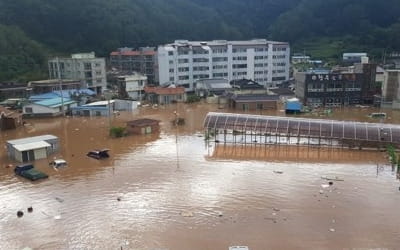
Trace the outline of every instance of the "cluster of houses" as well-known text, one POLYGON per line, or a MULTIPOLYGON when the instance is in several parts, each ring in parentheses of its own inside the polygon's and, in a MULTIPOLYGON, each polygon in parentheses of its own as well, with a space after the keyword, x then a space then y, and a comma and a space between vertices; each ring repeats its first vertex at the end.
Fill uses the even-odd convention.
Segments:
MULTIPOLYGON (((178 40, 170 44, 161 45, 157 48, 146 47, 135 50, 131 48, 121 48, 111 53, 107 64, 105 58, 96 57, 93 52, 73 54, 69 57, 56 57, 48 60, 49 79, 26 83, 1 83, 0 88, 0 105, 21 110, 24 117, 51 117, 65 114, 89 116, 98 116, 109 115, 117 111, 134 109, 141 103, 146 103, 163 105, 187 101, 189 96, 194 95, 205 99, 210 103, 217 103, 225 107, 241 110, 253 110, 276 109, 279 102, 290 102, 293 108, 295 97, 300 104, 313 108, 324 107, 334 107, 359 104, 380 106, 390 108, 400 108, 400 69, 386 69, 370 62, 366 53, 344 53, 342 67, 324 68, 322 60, 313 60, 308 56, 295 54, 290 64, 290 48, 288 43, 256 39, 246 41, 234 41, 218 40, 197 42, 199 41, 178 40)), ((0 125, 1 129, 16 126, 20 123, 21 113, 2 108, 0 125)))

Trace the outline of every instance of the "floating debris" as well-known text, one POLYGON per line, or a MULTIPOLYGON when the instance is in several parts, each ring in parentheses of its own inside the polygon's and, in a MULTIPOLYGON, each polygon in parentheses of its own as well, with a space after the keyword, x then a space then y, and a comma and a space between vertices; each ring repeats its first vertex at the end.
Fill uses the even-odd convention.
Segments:
POLYGON ((194 215, 194 213, 190 211, 182 211, 180 214, 181 216, 186 217, 193 217, 194 215))
POLYGON ((334 232, 337 231, 333 228, 330 228, 329 230, 330 232, 334 232))
POLYGON ((321 187, 323 188, 327 188, 331 185, 327 184, 321 184, 321 187))
POLYGON ((27 210, 29 213, 33 212, 33 207, 31 206, 32 207, 28 207, 27 210))
POLYGON ((273 172, 276 174, 283 174, 283 171, 279 171, 275 170, 273 172))
POLYGON ((17 215, 19 218, 23 216, 25 214, 21 211, 19 211, 18 210, 17 215))
POLYGON ((61 219, 61 215, 57 215, 55 216, 54 217, 55 220, 60 220, 61 219))
POLYGON ((61 203, 65 201, 61 198, 57 197, 55 197, 56 200, 61 203))
POLYGON ((321 180, 322 179, 330 181, 343 181, 345 180, 336 176, 333 177, 321 176, 321 180))

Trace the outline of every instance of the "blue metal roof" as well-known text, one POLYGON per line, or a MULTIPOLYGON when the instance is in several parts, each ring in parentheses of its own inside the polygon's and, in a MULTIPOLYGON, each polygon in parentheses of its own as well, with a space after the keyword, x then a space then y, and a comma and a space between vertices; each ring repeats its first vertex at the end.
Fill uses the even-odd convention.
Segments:
POLYGON ((95 92, 89 89, 68 89, 70 90, 55 91, 37 95, 31 95, 33 96, 29 97, 29 100, 34 102, 37 101, 56 98, 59 97, 61 97, 61 91, 64 98, 71 98, 71 96, 76 94, 87 95, 92 96, 96 94, 95 92))
POLYGON ((35 104, 52 108, 58 107, 63 105, 62 104, 66 105, 74 103, 76 103, 77 102, 72 100, 68 98, 66 98, 62 99, 61 97, 57 97, 57 98, 48 99, 40 101, 34 102, 34 104, 35 104))

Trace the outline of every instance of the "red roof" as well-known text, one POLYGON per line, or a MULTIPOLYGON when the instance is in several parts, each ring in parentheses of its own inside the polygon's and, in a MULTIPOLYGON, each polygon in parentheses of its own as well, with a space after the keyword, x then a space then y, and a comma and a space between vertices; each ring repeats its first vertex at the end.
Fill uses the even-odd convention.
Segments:
POLYGON ((144 51, 143 50, 142 55, 156 55, 156 51, 148 50, 150 51, 144 51))
POLYGON ((112 52, 109 54, 112 56, 116 56, 120 55, 125 56, 131 56, 140 55, 140 51, 124 51, 122 52, 116 51, 112 52))
POLYGON ((156 87, 145 87, 144 89, 145 93, 152 93, 160 95, 169 95, 184 94, 185 92, 185 88, 183 87, 168 88, 156 87))

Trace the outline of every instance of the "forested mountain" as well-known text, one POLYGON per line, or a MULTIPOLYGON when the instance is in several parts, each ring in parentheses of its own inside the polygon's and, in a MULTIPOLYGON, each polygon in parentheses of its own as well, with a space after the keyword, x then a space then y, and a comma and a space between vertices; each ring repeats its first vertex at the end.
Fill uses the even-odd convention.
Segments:
POLYGON ((67 53, 85 51, 93 51, 104 56, 117 47, 126 46, 136 47, 148 45, 153 46, 179 39, 195 39, 199 40, 218 39, 245 39, 266 37, 270 39, 290 41, 295 50, 320 46, 320 52, 312 52, 324 56, 324 44, 331 46, 331 53, 326 53, 325 57, 329 57, 334 53, 339 54, 338 50, 354 49, 372 51, 378 55, 382 49, 391 50, 400 50, 400 14, 400 0, 375 1, 371 0, 207 0, 83 0, 0 0, 0 55, 0 81, 13 79, 19 75, 34 71, 38 72, 45 67, 47 53, 67 53), (15 69, 16 65, 23 65, 22 69, 15 69), (13 61, 8 60, 15 55, 13 61))

